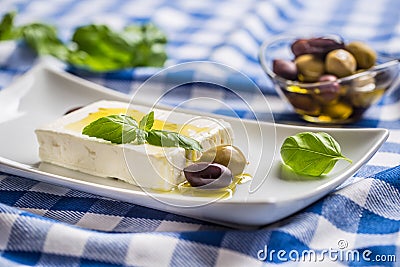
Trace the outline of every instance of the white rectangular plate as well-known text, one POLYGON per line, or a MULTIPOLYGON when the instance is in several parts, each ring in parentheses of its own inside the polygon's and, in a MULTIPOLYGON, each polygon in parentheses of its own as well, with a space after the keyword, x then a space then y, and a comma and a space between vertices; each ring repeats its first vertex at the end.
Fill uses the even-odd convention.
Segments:
MULTIPOLYGON (((235 145, 241 148, 247 156, 249 161, 246 171, 253 176, 252 182, 238 185, 231 197, 216 200, 212 198, 168 193, 148 192, 138 187, 115 180, 96 177, 47 164, 41 164, 38 155, 38 146, 34 132, 38 126, 48 123, 61 116, 71 108, 82 106, 102 99, 130 102, 128 96, 81 79, 59 69, 47 67, 43 64, 39 64, 8 87, 0 91, 0 171, 71 188, 161 210, 227 225, 241 227, 253 227, 274 222, 303 208, 330 192, 352 175, 371 158, 388 137, 388 131, 384 129, 347 129, 292 126, 238 119, 207 114, 212 117, 222 118, 232 124, 235 135, 235 145), (332 135, 342 147, 342 153, 353 160, 352 164, 340 160, 331 173, 321 179, 301 181, 294 179, 288 180, 288 173, 283 171, 279 151, 285 137, 304 131, 323 131, 332 135)), ((184 112, 196 115, 206 115, 188 111, 184 112)), ((147 104, 134 102, 133 104, 147 104)))

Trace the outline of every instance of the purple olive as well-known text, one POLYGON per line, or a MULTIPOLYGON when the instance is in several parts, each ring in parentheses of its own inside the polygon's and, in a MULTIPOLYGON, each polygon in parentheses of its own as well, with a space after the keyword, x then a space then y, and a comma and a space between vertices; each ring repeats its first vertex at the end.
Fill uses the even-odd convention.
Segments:
POLYGON ((203 189, 216 189, 223 188, 228 186, 232 183, 233 177, 231 171, 226 167, 220 164, 214 163, 201 162, 190 165, 183 170, 185 176, 187 180, 191 186, 203 189))
POLYGON ((295 57, 306 54, 310 54, 324 56, 329 52, 333 50, 338 49, 344 48, 344 43, 330 38, 320 37, 315 38, 305 39, 298 39, 291 45, 291 49, 295 57))
POLYGON ((310 53, 310 48, 308 42, 308 40, 304 39, 299 39, 292 43, 291 48, 292 51, 296 58, 297 57, 301 55, 310 53))
POLYGON ((328 82, 330 83, 324 84, 319 86, 318 90, 314 91, 314 96, 320 103, 325 104, 331 103, 339 98, 340 94, 340 88, 339 83, 336 82, 337 78, 336 76, 327 74, 321 76, 318 81, 323 83, 328 82))
POLYGON ((296 80, 297 78, 298 71, 295 63, 291 61, 281 60, 283 59, 277 59, 273 60, 273 71, 279 76, 289 80, 296 80))
POLYGON ((325 54, 333 50, 340 49, 344 48, 344 44, 342 41, 338 41, 328 37, 318 37, 316 38, 310 38, 308 42, 310 46, 314 49, 315 49, 315 53, 325 54))

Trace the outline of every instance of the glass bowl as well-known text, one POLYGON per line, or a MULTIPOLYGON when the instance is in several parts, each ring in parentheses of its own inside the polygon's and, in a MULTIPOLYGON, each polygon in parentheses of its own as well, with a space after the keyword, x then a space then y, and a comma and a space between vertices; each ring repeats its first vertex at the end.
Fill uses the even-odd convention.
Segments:
MULTIPOLYGON (((305 120, 309 122, 328 124, 339 124, 355 122, 361 118, 364 113, 370 106, 379 101, 386 91, 397 81, 399 74, 399 60, 390 60, 378 56, 376 65, 367 70, 357 71, 355 74, 338 79, 334 81, 314 82, 302 82, 293 80, 289 80, 279 76, 273 72, 272 65, 274 59, 293 60, 294 56, 291 50, 292 43, 297 39, 310 38, 309 36, 302 37, 296 36, 285 36, 266 41, 260 46, 259 56, 259 60, 262 67, 266 73, 274 82, 275 88, 280 96, 289 103, 293 110, 305 120)), ((337 40, 343 40, 340 36, 334 35, 316 35, 315 37, 327 37, 337 40)))

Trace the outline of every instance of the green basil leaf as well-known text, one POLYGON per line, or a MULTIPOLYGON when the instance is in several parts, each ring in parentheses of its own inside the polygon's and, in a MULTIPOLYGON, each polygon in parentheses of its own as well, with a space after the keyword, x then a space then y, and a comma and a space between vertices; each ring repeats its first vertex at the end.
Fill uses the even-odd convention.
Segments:
POLYGON ((93 71, 113 71, 121 69, 142 66, 146 66, 159 67, 163 66, 167 58, 165 46, 167 39, 165 35, 162 31, 152 24, 136 25, 130 25, 124 28, 121 32, 117 32, 111 29, 106 25, 89 24, 77 28, 74 33, 70 44, 64 44, 58 37, 56 28, 54 26, 41 23, 34 23, 15 27, 14 22, 15 12, 11 12, 4 15, 0 23, 0 40, 13 40, 22 38, 29 45, 40 55, 51 55, 64 61, 76 67, 87 69, 93 71))
POLYGON ((154 122, 154 111, 151 111, 151 112, 147 114, 143 117, 139 123, 139 129, 145 130, 146 131, 150 131, 153 126, 154 122))
POLYGON ((112 115, 100 118, 86 126, 81 133, 89 136, 103 139, 117 144, 128 143, 132 142, 136 139, 137 135, 138 125, 136 121, 131 117, 124 115, 112 115))
POLYGON ((329 173, 331 171, 338 160, 343 159, 351 162, 351 160, 341 154, 341 148, 335 139, 328 134, 323 132, 316 133, 308 132, 303 132, 287 138, 286 139, 283 144, 280 151, 283 162, 295 172, 302 175, 319 176, 329 173))
POLYGON ((38 23, 33 23, 28 25, 21 27, 22 36, 27 43, 40 55, 52 55, 62 60, 66 60, 68 57, 69 51, 67 47, 59 40, 57 36, 57 32, 56 28, 50 25, 38 23))
POLYGON ((17 38, 18 34, 17 30, 18 29, 14 28, 14 18, 16 14, 16 12, 9 12, 4 15, 0 23, 0 40, 11 40, 17 38))
POLYGON ((156 43, 163 44, 167 43, 167 39, 164 33, 157 27, 153 24, 149 23, 149 24, 142 25, 142 27, 141 28, 144 36, 145 42, 150 43, 156 43))
MULTIPOLYGON (((109 28, 108 26, 91 24, 89 25, 78 27, 74 32, 72 40, 77 45, 77 51, 80 51, 81 55, 80 62, 71 62, 74 63, 79 63, 83 65, 88 65, 88 67, 97 70, 103 71, 119 68, 125 68, 129 66, 131 49, 132 49, 129 43, 128 43, 116 33, 109 28)), ((70 57, 71 60, 77 60, 73 57, 70 57)))
POLYGON ((159 29, 154 26, 151 27, 146 25, 141 26, 133 25, 128 26, 121 32, 115 32, 105 25, 98 25, 92 24, 77 28, 72 39, 76 45, 78 56, 74 53, 70 55, 69 62, 74 65, 83 66, 95 71, 110 71, 129 67, 144 66, 152 66, 156 67, 163 66, 166 59, 165 44, 166 40, 165 36, 159 29))
POLYGON ((159 67, 163 66, 167 58, 165 47, 166 42, 167 44, 167 39, 164 33, 153 24, 149 23, 144 25, 139 26, 135 25, 130 25, 124 28, 121 34, 125 40, 129 40, 132 44, 134 48, 131 53, 131 64, 134 66, 152 66, 159 67))
POLYGON ((146 140, 149 144, 157 146, 166 147, 181 147, 187 150, 194 150, 201 151, 202 149, 201 144, 197 141, 194 139, 185 136, 175 132, 166 131, 158 130, 152 130, 148 132, 147 140, 146 140))

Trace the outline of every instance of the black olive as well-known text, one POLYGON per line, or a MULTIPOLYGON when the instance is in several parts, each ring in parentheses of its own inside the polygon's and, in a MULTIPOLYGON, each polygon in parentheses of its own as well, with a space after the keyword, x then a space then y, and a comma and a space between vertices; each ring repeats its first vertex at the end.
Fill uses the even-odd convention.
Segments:
POLYGON ((220 164, 214 163, 201 162, 190 165, 183 170, 186 178, 189 183, 192 187, 196 187, 204 189, 216 189, 223 188, 229 186, 232 182, 233 177, 231 171, 226 167, 220 164))
POLYGON ((291 61, 287 61, 280 59, 276 59, 274 60, 273 61, 273 71, 279 76, 289 80, 296 80, 298 75, 298 73, 297 68, 295 63, 291 61))
POLYGON ((322 57, 326 55, 329 52, 336 49, 340 49, 344 48, 344 43, 340 40, 335 40, 330 38, 320 37, 315 38, 305 39, 298 39, 291 45, 291 49, 295 57, 306 54, 311 54, 318 55, 322 57))

